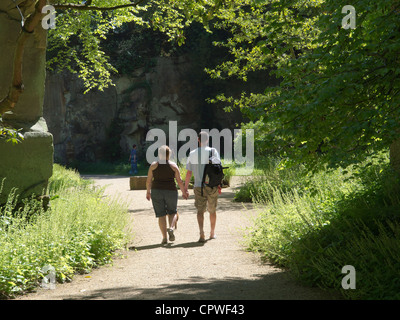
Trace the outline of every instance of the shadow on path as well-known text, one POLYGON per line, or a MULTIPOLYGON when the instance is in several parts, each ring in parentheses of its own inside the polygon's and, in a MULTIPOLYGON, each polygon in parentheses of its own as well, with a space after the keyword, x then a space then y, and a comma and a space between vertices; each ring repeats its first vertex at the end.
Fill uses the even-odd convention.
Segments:
MULTIPOLYGON (((217 239, 201 243, 197 242, 198 236, 198 228, 193 193, 188 201, 179 198, 178 209, 180 216, 176 242, 165 245, 160 244, 160 234, 152 205, 145 197, 145 191, 126 191, 127 183, 125 177, 98 176, 97 185, 107 184, 108 195, 119 195, 130 202, 129 208, 134 238, 124 259, 116 259, 112 267, 95 269, 90 276, 77 275, 73 282, 62 285, 56 290, 49 292, 41 290, 36 294, 28 295, 27 299, 56 299, 79 300, 107 299, 114 300, 270 300, 303 300, 340 299, 322 289, 305 287, 295 282, 285 270, 276 268, 269 264, 262 264, 256 256, 251 253, 245 252, 242 244, 244 228, 251 226, 250 220, 258 214, 252 203, 233 202, 234 192, 230 189, 224 189, 218 201, 217 217, 217 239)), ((205 220, 205 232, 209 230, 207 214, 205 220)))
POLYGON ((204 241, 206 242, 191 242, 181 243, 177 244, 169 243, 165 245, 160 244, 156 244, 141 246, 133 246, 129 247, 129 250, 139 251, 146 250, 154 249, 163 247, 167 249, 182 248, 187 248, 202 247, 208 240, 204 241))
MULTIPOLYGON (((85 296, 79 295, 73 296, 69 296, 68 299, 90 300, 95 299, 109 299, 134 300, 160 299, 165 300, 218 300, 222 299, 231 300, 264 300, 268 299, 281 300, 317 300, 321 299, 321 291, 314 288, 305 291, 303 287, 298 287, 298 290, 291 285, 285 285, 292 280, 283 272, 277 272, 268 274, 254 275, 252 279, 246 279, 233 277, 229 277, 222 279, 207 279, 200 277, 192 277, 188 279, 177 279, 176 283, 170 284, 160 282, 159 286, 150 288, 132 287, 112 287, 96 290, 85 296)), ((332 299, 327 291, 325 299, 332 299)))

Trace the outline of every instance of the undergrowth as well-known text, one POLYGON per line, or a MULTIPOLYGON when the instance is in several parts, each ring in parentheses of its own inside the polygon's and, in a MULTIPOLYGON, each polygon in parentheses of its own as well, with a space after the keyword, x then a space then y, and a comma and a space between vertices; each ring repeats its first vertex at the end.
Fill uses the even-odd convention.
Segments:
POLYGON ((248 248, 261 253, 262 257, 271 262, 289 269, 295 277, 306 284, 339 291, 346 299, 400 299, 400 184, 398 175, 393 172, 385 155, 382 159, 367 166, 350 167, 345 170, 326 170, 310 175, 301 167, 279 170, 276 162, 271 162, 270 166, 259 171, 259 176, 248 182, 240 192, 248 194, 251 201, 255 202, 261 212, 247 238, 248 248), (341 283, 344 276, 341 271, 344 265, 353 265, 356 271, 356 289, 343 289, 341 283))
POLYGON ((87 273, 97 266, 111 262, 113 253, 116 249, 124 247, 129 237, 127 207, 117 199, 104 199, 102 190, 97 189, 88 181, 84 180, 74 171, 55 165, 53 175, 49 183, 48 193, 51 197, 49 209, 45 211, 41 203, 34 198, 20 201, 15 190, 9 194, 7 203, 0 208, 0 298, 11 298, 35 289, 47 274, 44 268, 48 266, 55 268, 56 279, 59 282, 70 281, 76 273, 87 273))

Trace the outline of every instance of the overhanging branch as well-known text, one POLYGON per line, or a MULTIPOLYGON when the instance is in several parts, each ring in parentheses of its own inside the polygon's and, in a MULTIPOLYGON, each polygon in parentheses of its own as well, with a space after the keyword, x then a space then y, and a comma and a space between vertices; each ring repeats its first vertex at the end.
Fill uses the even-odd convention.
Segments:
MULTIPOLYGON (((42 11, 43 8, 46 4, 47 0, 37 0, 34 12, 27 18, 18 38, 14 56, 12 85, 6 97, 0 100, 0 115, 4 114, 5 112, 10 111, 15 107, 24 88, 23 83, 22 76, 23 56, 26 40, 40 22, 43 16, 42 11)), ((91 6, 91 0, 87 0, 85 4, 55 4, 53 5, 55 9, 65 9, 99 11, 108 11, 137 6, 144 2, 146 0, 140 0, 127 4, 108 7, 91 6)))
POLYGON ((68 9, 84 11, 89 11, 87 10, 94 11, 111 11, 124 8, 133 7, 140 5, 141 3, 145 1, 146 0, 138 0, 138 1, 128 4, 114 6, 108 7, 104 7, 92 6, 90 5, 91 1, 85 4, 53 4, 53 6, 57 11, 57 9, 64 10, 68 9))

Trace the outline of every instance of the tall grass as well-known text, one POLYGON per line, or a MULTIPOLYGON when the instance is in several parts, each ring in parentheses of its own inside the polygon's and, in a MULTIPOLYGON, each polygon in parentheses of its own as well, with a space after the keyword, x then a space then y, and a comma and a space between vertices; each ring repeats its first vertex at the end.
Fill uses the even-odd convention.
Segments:
MULTIPOLYGON (((131 169, 131 165, 128 161, 124 162, 121 161, 112 163, 103 161, 93 162, 95 163, 79 162, 72 164, 72 167, 79 171, 82 174, 102 174, 124 176, 128 176, 131 169)), ((136 175, 142 176, 147 175, 148 171, 148 165, 144 160, 138 163, 137 169, 138 167, 138 172, 136 175)))
POLYGON ((302 190, 305 186, 304 185, 307 181, 307 177, 308 175, 304 168, 300 165, 292 170, 283 170, 280 165, 280 160, 276 158, 268 158, 258 162, 256 167, 253 171, 251 179, 247 179, 244 185, 236 193, 234 199, 241 202, 263 201, 272 197, 273 193, 276 188, 283 192, 287 192, 294 189, 302 190))
POLYGON ((45 266, 54 266, 57 281, 61 282, 70 281, 75 273, 85 273, 100 265, 111 262, 113 251, 124 246, 129 239, 128 224, 128 216, 126 208, 120 201, 103 198, 102 191, 94 188, 90 182, 82 180, 76 172, 54 165, 54 174, 50 181, 49 192, 53 199, 48 210, 44 211, 41 204, 36 199, 25 200, 23 206, 18 205, 18 198, 13 191, 9 196, 7 204, 0 209, 0 297, 7 298, 35 289, 39 285, 46 274, 42 271, 45 266))
POLYGON ((376 163, 361 170, 353 167, 346 170, 324 171, 309 176, 299 168, 291 173, 263 172, 264 177, 280 176, 280 180, 270 180, 263 178, 264 183, 255 182, 252 186, 255 190, 251 200, 255 201, 262 211, 248 235, 248 246, 250 250, 261 252, 263 257, 278 265, 286 267, 300 280, 310 285, 315 285, 340 291, 347 299, 396 299, 400 298, 400 267, 400 185, 398 177, 392 172, 386 158, 385 162, 376 163), (344 265, 353 265, 356 271, 356 290, 344 290, 341 286, 341 281, 344 276, 341 272, 344 265), (297 181, 285 181, 287 176, 297 181))

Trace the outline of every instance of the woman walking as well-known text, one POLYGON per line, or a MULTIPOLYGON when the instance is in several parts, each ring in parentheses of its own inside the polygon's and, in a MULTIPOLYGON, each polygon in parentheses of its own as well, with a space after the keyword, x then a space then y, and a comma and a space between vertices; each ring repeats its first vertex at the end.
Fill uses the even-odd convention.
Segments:
POLYGON ((189 195, 185 190, 185 188, 180 176, 179 168, 175 163, 169 160, 171 152, 170 148, 167 146, 161 146, 158 151, 158 155, 159 161, 152 163, 149 169, 146 184, 147 192, 146 196, 147 200, 152 200, 152 202, 156 217, 158 218, 159 226, 163 237, 162 244, 168 243, 167 238, 167 232, 170 241, 175 241, 174 229, 176 229, 176 223, 178 219, 177 207, 178 195, 175 179, 181 191, 184 199, 187 199, 189 195), (168 217, 169 228, 167 228, 167 215, 168 217))

